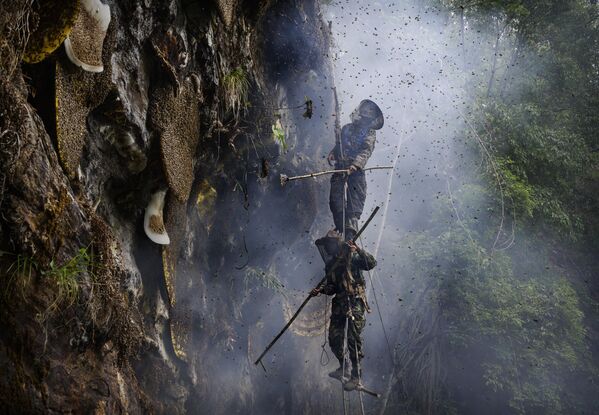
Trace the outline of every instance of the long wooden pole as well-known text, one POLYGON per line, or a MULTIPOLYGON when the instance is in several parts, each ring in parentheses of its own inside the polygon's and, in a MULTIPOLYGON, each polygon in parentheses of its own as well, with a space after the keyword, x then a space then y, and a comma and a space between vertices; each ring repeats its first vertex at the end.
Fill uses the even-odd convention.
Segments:
MULTIPOLYGON (((308 295, 308 296, 303 302, 295 313, 290 319, 279 333, 275 337, 269 344, 266 348, 254 363, 257 365, 278 340, 290 326, 294 321, 312 297, 312 295, 308 295)), ((352 238, 352 242, 355 242, 363 232, 364 230, 372 220, 380 208, 378 205, 373 211, 367 220, 363 225, 356 235, 352 238)), ((328 273, 316 286, 315 288, 319 288, 323 284, 325 283, 328 276, 328 273)), ((335 270, 335 267, 331 268, 335 270)))
MULTIPOLYGON (((340 169, 338 170, 330 170, 312 173, 304 175, 295 176, 289 177, 283 174, 280 175, 281 186, 284 186, 287 182, 301 179, 312 178, 324 175, 338 173, 348 173, 350 169, 340 169)), ((361 169, 364 171, 372 170, 389 169, 393 169, 393 166, 377 166, 361 169)))

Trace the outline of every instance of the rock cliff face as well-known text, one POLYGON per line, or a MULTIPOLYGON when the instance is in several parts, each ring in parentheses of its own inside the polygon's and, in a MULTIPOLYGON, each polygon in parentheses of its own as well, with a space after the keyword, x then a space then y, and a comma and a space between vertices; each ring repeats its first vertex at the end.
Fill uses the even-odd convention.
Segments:
MULTIPOLYGON (((329 32, 315 1, 217 0, 66 2, 21 0, 2 4, 0 59, 0 273, 1 277, 0 346, 0 412, 21 413, 227 413, 301 412, 327 408, 327 404, 309 398, 312 387, 300 378, 317 363, 307 363, 291 338, 285 344, 285 355, 274 355, 287 385, 273 384, 252 362, 294 302, 287 294, 279 306, 277 289, 308 286, 306 255, 314 236, 323 230, 326 202, 323 189, 314 183, 280 187, 279 173, 292 174, 320 168, 333 136, 333 85, 328 57, 329 32), (100 50, 103 73, 89 72, 73 64, 63 45, 38 63, 24 63, 52 48, 33 41, 67 33, 73 24, 68 40, 80 57, 100 50), (110 19, 104 39, 100 24, 76 22, 94 4, 110 6, 110 19), (159 204, 154 216, 145 213, 152 197, 166 190, 162 223, 159 204), (150 240, 143 229, 167 237, 170 243, 163 246, 150 240), (313 114, 305 113, 306 100, 313 100, 313 114), (62 13, 60 18, 47 19, 51 13, 62 13)), ((305 335, 320 333, 323 327, 304 327, 305 335)))

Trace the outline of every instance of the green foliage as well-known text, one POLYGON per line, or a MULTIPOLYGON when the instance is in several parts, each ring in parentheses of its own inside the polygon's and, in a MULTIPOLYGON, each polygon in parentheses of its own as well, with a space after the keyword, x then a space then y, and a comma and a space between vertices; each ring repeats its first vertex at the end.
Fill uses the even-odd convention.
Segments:
MULTIPOLYGON (((526 70, 519 69, 512 72, 514 87, 506 89, 504 97, 487 97, 481 105, 480 133, 491 149, 492 156, 499 167, 506 196, 519 219, 542 225, 558 239, 565 233, 572 240, 580 239, 585 232, 585 225, 580 218, 587 213, 579 210, 578 199, 590 162, 589 139, 599 133, 598 125, 591 126, 587 117, 583 117, 578 106, 587 107, 586 91, 588 84, 580 74, 581 68, 577 60, 549 48, 537 64, 526 70), (581 96, 576 103, 572 102, 571 96, 581 96)), ((490 174, 487 180, 495 180, 490 174)))
POLYGON ((92 264, 92 258, 90 253, 87 248, 80 248, 76 255, 61 265, 56 264, 54 260, 51 261, 47 269, 41 272, 44 276, 49 278, 54 281, 58 288, 58 292, 54 303, 51 307, 55 308, 59 305, 71 306, 77 300, 79 293, 79 276, 89 270, 92 264))
POLYGON ((0 251, 0 259, 7 258, 9 264, 6 270, 2 273, 7 280, 3 282, 3 298, 7 298, 16 290, 23 297, 25 289, 29 286, 38 268, 37 262, 32 258, 28 256, 20 254, 15 254, 4 251, 0 251))
POLYGON ((287 151, 287 146, 286 139, 282 125, 279 118, 276 121, 271 127, 273 135, 273 139, 282 147, 283 152, 287 151))
MULTIPOLYGON (((435 2, 450 6, 453 20, 447 27, 456 28, 458 40, 464 36, 466 90, 475 108, 468 116, 472 125, 465 125, 463 147, 456 143, 458 154, 468 154, 474 161, 471 169, 448 167, 446 195, 438 195, 424 229, 401 239, 401 274, 407 276, 403 289, 413 295, 404 297, 401 305, 421 313, 430 312, 417 301, 440 311, 448 377, 445 388, 461 396, 467 383, 471 395, 487 395, 498 413, 596 413, 599 408, 589 396, 596 396, 597 358, 589 352, 597 349, 596 302, 591 298, 597 287, 599 232, 599 11, 591 2, 574 0, 453 0, 435 2), (510 243, 494 244, 498 238, 510 243)), ((458 413, 472 411, 471 402, 457 402, 458 413)))
POLYGON ((15 287, 19 288, 22 294, 24 294, 25 289, 30 286, 33 277, 37 275, 46 279, 47 281, 56 286, 57 290, 53 301, 47 309, 47 314, 57 311, 59 307, 68 307, 74 304, 79 295, 79 279, 82 274, 86 272, 90 272, 93 265, 92 256, 88 248, 79 248, 77 254, 62 264, 58 264, 53 260, 44 268, 32 257, 20 254, 16 254, 0 251, 0 257, 9 257, 13 258, 4 274, 8 276, 8 280, 4 283, 4 297, 12 292, 15 287))
POLYGON ((232 71, 225 75, 222 80, 224 97, 228 109, 232 111, 235 117, 239 117, 240 111, 248 106, 249 102, 248 97, 250 83, 246 71, 241 67, 237 67, 232 71))
POLYGON ((510 411, 516 413, 533 412, 539 408, 552 408, 558 412, 569 400, 556 373, 570 373, 583 369, 588 362, 585 340, 586 331, 578 295, 570 282, 547 266, 544 274, 516 275, 509 255, 500 253, 490 254, 459 227, 453 227, 440 234, 422 233, 414 235, 408 242, 407 263, 412 264, 410 271, 416 281, 435 281, 440 284, 437 298, 445 320, 449 322, 446 339, 451 355, 460 359, 469 359, 470 366, 476 363, 467 356, 485 354, 478 368, 471 366, 470 371, 479 371, 486 387, 491 391, 509 396, 510 411))
POLYGON ((520 177, 512 172, 513 161, 509 159, 505 160, 499 159, 498 163, 501 173, 506 196, 512 203, 519 217, 532 218, 535 209, 537 205, 537 201, 533 198, 534 188, 528 183, 520 177))
POLYGON ((246 287, 256 284, 261 287, 268 289, 280 294, 284 293, 284 287, 279 278, 272 270, 265 270, 253 267, 247 267, 244 278, 244 283, 246 287))

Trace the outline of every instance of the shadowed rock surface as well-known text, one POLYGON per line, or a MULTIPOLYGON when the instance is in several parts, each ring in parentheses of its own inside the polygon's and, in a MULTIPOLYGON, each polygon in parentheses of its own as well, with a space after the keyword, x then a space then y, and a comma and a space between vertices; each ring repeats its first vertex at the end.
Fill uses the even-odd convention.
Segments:
MULTIPOLYGON (((306 275, 298 269, 303 260, 293 252, 310 249, 311 239, 324 229, 315 219, 325 202, 314 182, 280 188, 279 173, 299 173, 323 167, 322 137, 332 137, 333 87, 328 57, 329 33, 315 1, 143 1, 110 2, 111 20, 102 49, 103 73, 88 73, 69 62, 62 45, 40 64, 20 64, 24 36, 38 29, 37 23, 53 2, 31 3, 25 0, 2 4, 2 30, 6 40, 2 45, 0 81, 0 268, 2 293, 0 317, 0 411, 10 413, 226 413, 304 412, 325 409, 330 404, 303 399, 319 384, 303 385, 301 364, 289 372, 285 395, 251 363, 273 330, 283 319, 283 307, 271 302, 275 293, 262 279, 265 270, 291 269, 281 284, 305 288, 306 275), (160 246, 147 239, 143 227, 144 210, 154 192, 168 189, 164 214, 171 245, 160 246), (302 110, 287 109, 302 105, 307 96, 314 101, 314 118, 302 118, 302 110), (276 142, 272 129, 280 119, 286 142, 276 142), (29 22, 28 29, 13 23, 29 22)), ((303 356, 288 353, 289 365, 303 356)))

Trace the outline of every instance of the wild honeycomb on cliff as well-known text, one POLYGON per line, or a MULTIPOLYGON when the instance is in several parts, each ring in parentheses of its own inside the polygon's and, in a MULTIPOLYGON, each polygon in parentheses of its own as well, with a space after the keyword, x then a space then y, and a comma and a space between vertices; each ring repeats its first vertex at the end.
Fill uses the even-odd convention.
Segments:
POLYGON ((28 63, 36 63, 41 61, 53 52, 60 46, 71 31, 79 13, 80 6, 78 0, 46 0, 39 2, 39 7, 38 11, 39 21, 36 29, 31 33, 28 41, 26 50, 23 56, 23 60, 28 63))
POLYGON ((56 96, 56 129, 59 155, 66 172, 71 178, 75 177, 78 168, 85 143, 87 132, 87 116, 92 109, 101 103, 106 94, 105 82, 107 74, 97 75, 83 72, 69 64, 57 60, 56 67, 55 92, 56 96))
POLYGON ((171 318, 170 322, 171 328, 171 335, 174 348, 178 357, 185 360, 186 356, 186 350, 189 339, 190 320, 185 318, 186 316, 190 318, 189 313, 185 311, 185 302, 178 301, 177 290, 184 289, 184 285, 178 276, 182 273, 178 266, 178 260, 181 251, 184 247, 187 220, 186 211, 186 205, 173 197, 169 196, 165 218, 165 226, 167 231, 171 238, 171 244, 163 246, 162 253, 164 277, 171 313, 171 318))
POLYGON ((219 0, 218 3, 219 9, 225 23, 228 28, 232 24, 234 12, 237 5, 237 0, 219 0))
MULTIPOLYGON (((112 85, 110 65, 105 66, 106 70, 101 73, 91 73, 83 71, 65 59, 57 59, 56 65, 55 84, 56 128, 59 155, 62 163, 67 173, 71 178, 75 178, 84 147, 87 133, 87 114, 105 100, 112 85)), ((108 62, 116 41, 114 30, 107 36, 103 53, 103 61, 108 62)))
POLYGON ((162 88, 156 91, 153 104, 151 117, 160 133, 160 143, 161 157, 168 184, 180 202, 188 201, 194 179, 194 158, 200 135, 200 118, 198 104, 198 98, 191 81, 188 79, 181 84, 181 92, 176 96, 170 88, 162 88))
POLYGON ((87 71, 94 72, 103 72, 102 55, 104 40, 111 19, 110 12, 110 7, 99 0, 81 0, 82 6, 74 25, 71 33, 65 42, 65 50, 70 60, 76 65, 87 71))
POLYGON ((172 310, 170 323, 171 333, 171 339, 175 353, 181 360, 187 361, 188 353, 191 337, 191 310, 182 304, 180 304, 172 310))

